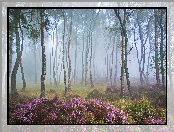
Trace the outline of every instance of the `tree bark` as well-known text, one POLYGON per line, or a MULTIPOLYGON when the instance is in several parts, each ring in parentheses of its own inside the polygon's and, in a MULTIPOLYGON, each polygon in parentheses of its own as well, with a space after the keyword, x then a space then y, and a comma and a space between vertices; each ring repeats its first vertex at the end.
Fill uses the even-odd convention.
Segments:
POLYGON ((90 36, 91 36, 91 50, 90 63, 90 78, 91 84, 91 88, 94 87, 93 81, 92 78, 92 73, 91 69, 92 69, 91 65, 92 57, 92 32, 90 36))
MULTIPOLYGON (((116 55, 116 59, 115 68, 114 81, 114 85, 116 85, 117 72, 117 61, 118 63, 117 54, 117 44, 115 40, 115 36, 114 38, 114 42, 115 46, 116 53, 115 51, 116 55)), ((120 41, 120 39, 118 39, 118 44, 120 41)))
POLYGON ((121 88, 120 97, 122 98, 124 95, 124 44, 123 40, 124 42, 124 37, 122 36, 121 44, 122 46, 121 53, 122 51, 121 56, 121 63, 122 61, 121 70, 121 74, 120 78, 121 82, 121 88))
POLYGON ((163 67, 164 63, 163 65, 164 59, 164 55, 163 51, 164 53, 163 48, 164 48, 163 44, 164 46, 163 42, 164 38, 163 37, 163 33, 164 29, 162 25, 162 20, 163 12, 162 11, 164 10, 161 10, 160 20, 159 24, 160 23, 161 32, 161 36, 160 49, 160 56, 161 60, 160 58, 161 63, 161 67, 159 68, 161 68, 162 80, 163 90, 165 90, 164 83, 165 83, 164 70, 164 65, 163 67))
POLYGON ((119 20, 121 26, 122 32, 121 30, 122 42, 122 60, 121 75, 121 97, 124 97, 124 90, 123 92, 124 84, 124 71, 125 69, 127 83, 128 87, 128 90, 131 97, 131 91, 130 86, 129 75, 127 65, 127 45, 128 39, 126 31, 126 16, 127 18, 126 13, 126 9, 124 9, 124 18, 122 23, 121 18, 119 14, 119 9, 114 9, 116 15, 119 20), (125 49, 125 55, 124 54, 124 47, 125 49), (123 57, 125 56, 125 60, 124 59, 123 57), (123 45, 124 44, 126 45, 123 45))
POLYGON ((65 16, 66 18, 65 13, 63 17, 64 17, 64 26, 63 39, 63 49, 62 53, 63 53, 62 59, 63 63, 64 74, 64 78, 65 92, 65 96, 67 92, 66 79, 66 75, 65 64, 64 60, 65 48, 65 41, 64 43, 65 35, 65 24, 66 20, 65 16))
POLYGON ((22 41, 20 55, 20 59, 19 57, 20 61, 19 61, 21 69, 22 77, 23 84, 22 91, 25 91, 26 86, 26 82, 24 77, 24 73, 22 63, 22 58, 23 44, 23 30, 21 30, 22 34, 22 41))
POLYGON ((71 75, 71 64, 70 51, 70 47, 72 32, 72 10, 71 13, 71 20, 70 29, 70 33, 68 45, 68 56, 69 62, 68 75, 68 90, 72 89, 71 88, 71 77, 70 79, 71 75))
POLYGON ((19 66, 20 60, 19 61, 20 57, 20 39, 18 30, 17 26, 18 28, 18 22, 16 22, 15 25, 16 29, 15 27, 16 41, 16 50, 17 56, 15 64, 12 72, 11 79, 11 95, 14 97, 16 97, 18 94, 16 87, 16 79, 17 71, 19 66))
POLYGON ((77 79, 76 75, 76 71, 77 65, 76 67, 77 54, 77 26, 76 29, 76 43, 75 56, 75 62, 74 75, 74 85, 77 80, 75 79, 77 79))
POLYGON ((41 91, 40 98, 45 97, 45 83, 44 83, 46 72, 46 58, 45 51, 44 36, 44 10, 42 9, 40 9, 41 24, 41 39, 42 53, 42 68, 41 83, 41 91))
POLYGON ((157 24, 158 24, 157 20, 158 14, 157 13, 157 9, 154 9, 155 15, 155 62, 156 76, 156 80, 158 85, 160 82, 159 75, 159 71, 158 58, 158 33, 157 24))
POLYGON ((87 35, 87 46, 86 50, 85 54, 86 52, 85 57, 85 87, 87 84, 87 76, 88 68, 88 64, 87 57, 88 59, 88 54, 89 50, 88 52, 89 48, 88 46, 89 42, 89 32, 87 35))

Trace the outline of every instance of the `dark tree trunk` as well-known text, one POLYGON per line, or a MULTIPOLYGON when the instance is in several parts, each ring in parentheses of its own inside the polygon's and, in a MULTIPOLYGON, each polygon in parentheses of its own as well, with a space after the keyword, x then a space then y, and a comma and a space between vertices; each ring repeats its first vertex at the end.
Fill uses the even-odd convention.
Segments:
POLYGON ((13 50, 12 52, 13 39, 13 32, 9 30, 9 78, 11 74, 12 64, 12 56, 13 52, 12 54, 13 50))
POLYGON ((128 90, 131 97, 131 91, 130 87, 129 74, 127 66, 127 47, 128 37, 126 31, 126 25, 125 27, 126 23, 126 9, 124 9, 124 18, 122 23, 121 18, 119 14, 119 9, 114 9, 116 15, 119 20, 121 26, 122 32, 121 30, 122 42, 122 60, 121 75, 121 97, 125 96, 124 95, 123 89, 124 81, 123 83, 124 79, 124 71, 125 69, 127 83, 128 87, 128 90), (123 57, 124 55, 124 43, 125 45, 125 61, 123 57))
MULTIPOLYGON (((163 10, 161 10, 160 23, 161 32, 161 36, 160 49, 160 54, 161 60, 160 58, 161 62, 161 66, 160 69, 161 67, 162 80, 163 90, 165 90, 164 84, 165 84, 164 70, 164 63, 163 65, 164 61, 164 55, 163 51, 164 53, 163 48, 164 48, 163 44, 164 46, 163 41, 164 37, 163 39, 163 34, 164 28, 163 30, 162 22, 163 10)), ((166 33, 165 32, 165 34, 166 34, 166 33)))
POLYGON ((131 91, 130 85, 129 74, 127 64, 127 52, 126 54, 127 50, 127 44, 128 40, 126 32, 126 29, 125 31, 125 35, 124 33, 125 37, 125 66, 124 64, 125 69, 126 77, 128 89, 130 96, 131 97, 132 96, 131 91))
POLYGON ((41 24, 41 39, 42 53, 42 68, 41 83, 41 91, 40 98, 45 97, 45 83, 44 83, 46 72, 46 57, 45 52, 44 37, 44 10, 42 9, 40 9, 41 24))
POLYGON ((121 56, 121 61, 122 63, 121 68, 121 74, 120 78, 121 82, 121 88, 120 97, 122 98, 124 95, 124 41, 123 43, 124 39, 122 35, 122 40, 121 41, 122 45, 121 43, 122 46, 121 53, 122 51, 121 56))
POLYGON ((158 34, 157 23, 158 25, 157 18, 158 16, 157 11, 158 10, 154 9, 155 15, 155 62, 156 76, 156 80, 158 85, 160 82, 159 75, 159 71, 158 58, 158 34))

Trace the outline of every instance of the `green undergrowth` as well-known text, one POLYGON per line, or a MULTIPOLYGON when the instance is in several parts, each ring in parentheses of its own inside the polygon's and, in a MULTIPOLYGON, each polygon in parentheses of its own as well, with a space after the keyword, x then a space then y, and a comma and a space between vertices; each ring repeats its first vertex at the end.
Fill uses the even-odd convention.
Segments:
MULTIPOLYGON (((126 96, 124 98, 120 98, 119 93, 120 92, 105 93, 107 85, 97 85, 93 88, 90 87, 90 85, 84 86, 80 85, 72 85, 71 89, 72 90, 65 95, 64 92, 64 85, 60 85, 57 87, 46 85, 45 94, 46 98, 54 98, 57 93, 59 96, 60 101, 66 100, 69 101, 73 98, 81 98, 85 100, 96 99, 102 101, 102 102, 111 104, 111 105, 122 110, 128 114, 128 124, 148 124, 152 123, 153 120, 160 124, 161 122, 166 123, 166 96, 165 92, 159 92, 155 90, 145 89, 147 88, 141 87, 132 90, 132 97, 126 96)), ((28 85, 25 91, 23 92, 19 90, 21 86, 17 86, 19 94, 22 96, 33 98, 33 97, 38 98, 39 98, 40 94, 40 86, 35 84, 31 84, 33 85, 28 85)), ((22 103, 22 99, 15 101, 22 103)), ((102 125, 102 120, 101 123, 102 125)))

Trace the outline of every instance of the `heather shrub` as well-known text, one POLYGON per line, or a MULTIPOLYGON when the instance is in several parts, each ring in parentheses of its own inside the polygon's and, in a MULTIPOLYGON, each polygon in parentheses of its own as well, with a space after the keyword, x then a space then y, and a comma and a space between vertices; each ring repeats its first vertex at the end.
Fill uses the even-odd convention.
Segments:
POLYGON ((65 98, 65 99, 70 101, 71 98, 80 98, 80 95, 76 94, 74 95, 70 95, 66 97, 65 98))
POLYGON ((60 102, 58 94, 52 99, 45 98, 37 99, 33 99, 30 103, 26 104, 17 104, 15 108, 13 113, 11 115, 10 123, 13 124, 122 124, 126 123, 127 119, 127 114, 125 113, 121 110, 108 103, 104 103, 96 99, 84 100, 80 98, 72 98, 69 100, 65 100, 61 101, 60 102))

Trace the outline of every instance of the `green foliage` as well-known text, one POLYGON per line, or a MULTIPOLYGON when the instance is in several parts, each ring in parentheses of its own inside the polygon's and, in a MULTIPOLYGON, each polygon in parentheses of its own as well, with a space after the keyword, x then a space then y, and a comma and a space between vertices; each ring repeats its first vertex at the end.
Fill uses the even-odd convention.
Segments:
POLYGON ((31 28, 30 31, 31 29, 30 33, 29 38, 32 38, 34 40, 38 39, 40 36, 40 30, 34 29, 32 26, 31 28))
POLYGON ((127 106, 126 110, 127 114, 128 112, 130 117, 131 116, 132 123, 139 124, 153 124, 153 120, 156 120, 165 121, 165 111, 159 113, 159 110, 154 109, 150 104, 145 98, 140 99, 142 100, 136 101, 133 103, 127 106))

